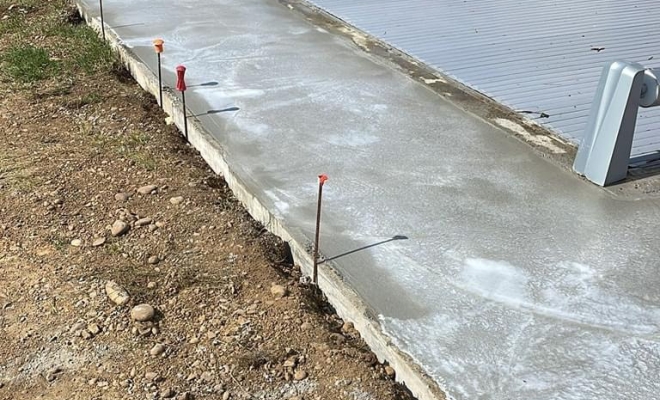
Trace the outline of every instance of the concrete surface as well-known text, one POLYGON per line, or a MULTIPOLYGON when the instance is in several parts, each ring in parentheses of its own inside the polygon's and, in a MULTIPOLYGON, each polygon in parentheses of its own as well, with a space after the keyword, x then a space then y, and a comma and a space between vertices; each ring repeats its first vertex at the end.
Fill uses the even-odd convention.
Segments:
MULTIPOLYGON (((154 70, 156 64, 150 41, 159 36, 165 40, 165 78, 173 86, 173 68, 181 62, 188 67, 188 105, 194 114, 236 107, 240 110, 198 116, 200 123, 215 137, 223 156, 247 191, 290 229, 291 239, 312 242, 318 172, 331 176, 324 192, 322 251, 347 284, 360 295, 394 344, 413 358, 454 399, 658 399, 660 361, 658 249, 655 234, 660 208, 657 199, 630 200, 616 197, 556 167, 492 125, 462 111, 376 57, 362 52, 350 42, 316 27, 273 0, 105 0, 105 20, 129 48, 154 70), (335 256, 387 240, 396 235, 407 236, 340 257, 335 256), (219 85, 191 87, 212 80, 219 85)), ((83 0, 83 6, 96 13, 96 1, 83 0)))

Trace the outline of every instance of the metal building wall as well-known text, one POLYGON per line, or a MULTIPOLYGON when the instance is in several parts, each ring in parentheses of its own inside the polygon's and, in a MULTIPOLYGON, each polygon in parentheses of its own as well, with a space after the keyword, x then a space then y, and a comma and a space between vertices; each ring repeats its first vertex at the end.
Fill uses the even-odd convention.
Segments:
MULTIPOLYGON (((638 62, 652 68, 660 67, 660 0, 375 0, 310 0, 315 4, 356 27, 363 30, 465 84, 517 111, 534 112, 525 114, 571 141, 579 144, 602 67, 606 62, 619 59, 638 62)), ((632 157, 660 151, 660 108, 640 110, 632 157)))

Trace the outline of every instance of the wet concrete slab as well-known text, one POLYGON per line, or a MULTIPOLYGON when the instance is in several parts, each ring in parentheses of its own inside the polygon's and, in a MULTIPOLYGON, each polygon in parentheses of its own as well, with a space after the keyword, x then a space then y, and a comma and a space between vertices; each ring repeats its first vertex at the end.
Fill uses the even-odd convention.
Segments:
MULTIPOLYGON (((297 238, 310 243, 313 237, 318 173, 331 176, 325 188, 321 251, 329 260, 322 268, 335 268, 349 286, 360 295, 394 344, 413 358, 454 399, 655 399, 660 388, 656 378, 660 370, 660 281, 656 227, 660 214, 660 202, 651 198, 637 200, 613 195, 550 163, 527 146, 494 126, 504 121, 484 121, 454 106, 378 57, 363 52, 353 42, 322 29, 274 0, 113 0, 104 2, 105 19, 128 48, 155 72, 157 62, 150 42, 157 37, 165 39, 164 76, 167 84, 174 87, 174 69, 179 63, 188 67, 188 108, 224 149, 224 157, 251 192, 276 217, 295 229, 297 238)), ((84 0, 82 4, 94 14, 98 3, 84 0)))

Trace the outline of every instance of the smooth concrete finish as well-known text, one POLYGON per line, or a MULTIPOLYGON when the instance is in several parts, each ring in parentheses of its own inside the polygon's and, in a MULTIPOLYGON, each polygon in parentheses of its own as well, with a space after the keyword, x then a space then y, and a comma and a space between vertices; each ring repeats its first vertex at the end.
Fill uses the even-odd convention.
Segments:
MULTIPOLYGON (((327 173, 331 180, 325 185, 322 252, 341 276, 359 294, 395 344, 418 362, 454 399, 657 399, 660 386, 656 378, 660 372, 659 295, 660 274, 655 271, 660 252, 655 237, 660 208, 656 200, 620 200, 543 160, 522 143, 440 99, 437 95, 341 38, 314 27, 273 0, 186 0, 105 0, 105 19, 129 48, 153 69, 156 63, 150 40, 161 36, 165 41, 164 65, 168 82, 173 85, 173 68, 181 62, 188 67, 188 103, 194 114, 238 108, 197 117, 218 142, 217 150, 255 200, 275 216, 272 225, 286 224, 296 242, 313 238, 317 173, 327 173), (211 81, 220 82, 217 86, 192 86, 211 81), (341 257, 336 256, 379 243, 385 242, 341 257), (390 240, 394 235, 405 235, 408 239, 390 240)), ((95 1, 83 5, 95 12, 95 1)))

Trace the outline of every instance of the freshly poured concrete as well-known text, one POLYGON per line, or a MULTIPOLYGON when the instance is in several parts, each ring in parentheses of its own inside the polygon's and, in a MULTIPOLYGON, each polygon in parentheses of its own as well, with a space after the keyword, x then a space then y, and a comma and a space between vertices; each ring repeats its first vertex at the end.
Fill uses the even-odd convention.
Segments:
MULTIPOLYGON (((322 253, 329 258, 403 234, 409 239, 394 240, 331 260, 331 264, 363 299, 399 348, 410 355, 455 399, 660 399, 660 302, 657 236, 660 206, 657 200, 620 200, 545 161, 523 144, 485 122, 463 112, 378 59, 364 53, 347 40, 324 32, 273 0, 105 0, 105 21, 144 62, 156 69, 151 40, 159 36, 165 40, 164 64, 166 81, 173 87, 173 70, 179 62, 188 66, 188 105, 195 114, 238 107, 239 111, 223 111, 197 117, 225 150, 224 157, 255 197, 290 228, 295 239, 312 242, 318 173, 330 175, 324 191, 322 253), (191 86, 217 80, 218 86, 191 86)), ((95 12, 96 1, 85 0, 84 6, 95 12)))

